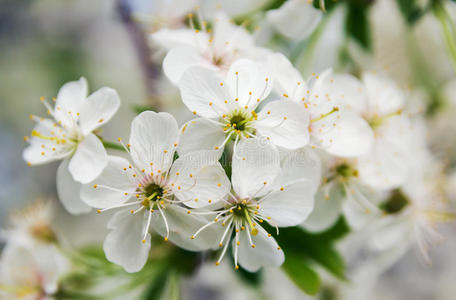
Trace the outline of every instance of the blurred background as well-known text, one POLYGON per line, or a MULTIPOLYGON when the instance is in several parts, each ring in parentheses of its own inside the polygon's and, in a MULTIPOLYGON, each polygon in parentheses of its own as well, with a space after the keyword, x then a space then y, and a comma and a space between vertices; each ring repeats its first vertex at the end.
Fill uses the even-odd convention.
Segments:
MULTIPOLYGON (((43 96, 49 99, 55 95, 62 84, 82 77, 87 77, 91 93, 104 85, 118 90, 122 103, 118 113, 105 129, 104 136, 113 139, 119 137, 128 138, 130 122, 135 115, 133 105, 155 105, 148 95, 148 88, 134 38, 119 13, 119 2, 108 0, 39 0, 0 0, 0 226, 6 226, 9 214, 40 198, 52 198, 57 207, 55 180, 55 173, 59 162, 32 168, 28 167, 21 158, 25 144, 22 137, 28 135, 33 125, 29 117, 31 113, 44 116, 46 111, 38 99, 43 96)), ((431 16, 422 18, 412 30, 406 27, 394 2, 389 0, 376 0, 369 14, 374 44, 372 57, 365 57, 354 44, 346 47, 360 63, 384 69, 403 87, 412 87, 420 94, 421 89, 443 92, 445 86, 455 75, 436 20, 431 16), (408 51, 414 48, 413 55, 408 51)), ((409 252, 374 283, 374 290, 368 299, 433 299, 452 300, 456 298, 456 237, 456 227, 452 224, 443 230, 445 240, 432 251, 432 266, 425 266, 413 250, 409 252)), ((207 266, 202 268, 197 276, 188 280, 188 299, 249 299, 249 288, 242 288, 238 278, 219 278, 219 269, 207 266), (236 288, 225 289, 230 281, 236 288)), ((57 214, 57 223, 60 230, 72 244, 101 243, 105 235, 106 215, 95 217, 91 214, 83 216, 72 216, 60 208, 57 214)), ((337 30, 341 25, 336 12, 327 28, 331 28, 314 48, 312 63, 302 68, 305 73, 318 72, 329 66, 337 64, 336 55, 331 53, 341 42, 337 30)), ((310 296, 303 295, 279 270, 266 270, 262 296, 274 299, 305 299, 310 296)), ((179 100, 177 94, 161 99, 161 109, 173 113, 181 123, 188 118, 185 110, 177 105, 179 100)), ((454 117, 452 123, 436 121, 437 134, 455 127, 454 117)), ((450 151, 456 146, 451 139, 442 143, 440 151, 450 151)))

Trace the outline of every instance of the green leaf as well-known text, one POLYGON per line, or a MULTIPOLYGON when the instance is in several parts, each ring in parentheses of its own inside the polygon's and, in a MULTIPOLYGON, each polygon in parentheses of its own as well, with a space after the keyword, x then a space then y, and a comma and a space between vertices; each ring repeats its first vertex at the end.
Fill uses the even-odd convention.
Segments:
POLYGON ((345 271, 345 265, 342 258, 333 246, 334 241, 343 237, 348 231, 348 227, 342 217, 333 227, 326 231, 318 234, 310 233, 298 227, 280 229, 280 234, 275 238, 285 252, 287 261, 289 255, 296 255, 319 264, 334 275, 341 279, 346 280, 345 271))
POLYGON ((321 283, 318 274, 314 270, 310 268, 307 262, 301 257, 291 253, 286 254, 286 259, 282 267, 284 271, 297 286, 306 293, 311 295, 315 295, 319 291, 321 283))
POLYGON ((368 12, 369 4, 360 4, 356 2, 350 2, 348 5, 348 11, 345 24, 346 33, 359 43, 365 50, 371 50, 371 44, 370 27, 368 19, 368 12))
POLYGON ((413 25, 424 15, 425 11, 419 7, 416 0, 396 0, 399 7, 400 11, 408 24, 413 25))

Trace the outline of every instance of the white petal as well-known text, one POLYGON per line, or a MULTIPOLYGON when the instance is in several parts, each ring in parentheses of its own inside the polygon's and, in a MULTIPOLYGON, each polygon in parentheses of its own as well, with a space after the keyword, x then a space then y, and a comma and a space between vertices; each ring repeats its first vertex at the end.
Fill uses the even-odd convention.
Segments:
POLYGON ((178 138, 178 126, 174 117, 167 113, 157 113, 150 111, 146 111, 137 116, 133 121, 131 126, 130 141, 131 146, 130 149, 132 158, 135 164, 140 170, 144 169, 148 173, 154 172, 155 174, 161 172, 167 172, 172 162, 178 138))
MULTIPOLYGON (((219 242, 216 229, 219 229, 220 225, 215 225, 207 228, 197 235, 196 239, 191 239, 195 232, 210 221, 194 214, 188 214, 188 209, 174 205, 171 205, 166 207, 163 211, 170 230, 169 240, 178 246, 187 250, 194 251, 201 251, 217 247, 219 242)), ((153 229, 162 236, 166 237, 167 233, 163 218, 161 216, 157 215, 152 226, 153 229)), ((154 214, 160 214, 157 210, 154 214)))
POLYGON ((235 247, 239 247, 238 259, 241 266, 249 272, 257 272, 261 267, 268 266, 272 266, 279 267, 284 261, 284 254, 282 250, 279 250, 277 243, 273 237, 268 237, 268 233, 260 226, 257 226, 258 232, 257 236, 252 236, 252 240, 255 245, 255 249, 251 247, 246 231, 241 231, 239 237, 240 245, 236 246, 235 240, 233 238, 233 253, 235 247))
POLYGON ((232 184, 235 191, 240 198, 251 197, 258 197, 266 193, 280 171, 280 156, 276 148, 269 143, 261 143, 260 139, 250 139, 242 140, 238 145, 232 159, 232 184))
POLYGON ((63 126, 69 129, 70 128, 74 127, 75 123, 77 120, 77 113, 80 112, 82 105, 88 94, 88 85, 86 79, 82 76, 78 81, 74 81, 66 83, 60 89, 56 98, 55 108, 54 111, 54 115, 57 121, 61 121, 63 126))
POLYGON ((306 147, 295 150, 281 150, 281 171, 274 182, 274 187, 280 187, 294 182, 300 180, 305 179, 312 182, 317 186, 320 184, 321 178, 321 163, 320 158, 315 151, 309 147, 306 147))
POLYGON ((219 11, 215 14, 214 31, 214 36, 213 45, 216 51, 231 51, 236 52, 246 48, 254 48, 254 39, 247 30, 243 27, 235 25, 224 12, 219 11))
POLYGON ((89 205, 96 208, 109 208, 123 203, 130 199, 138 186, 133 179, 134 179, 133 175, 135 171, 129 168, 130 164, 126 159, 115 156, 108 156, 108 161, 107 165, 101 174, 93 181, 82 186, 80 194, 83 201, 89 205))
POLYGON ((341 214, 341 206, 345 198, 345 191, 343 187, 339 184, 332 184, 328 187, 324 185, 317 193, 315 197, 315 206, 313 211, 307 220, 303 223, 303 227, 307 230, 314 232, 320 232, 325 230, 329 228, 335 224, 341 214))
POLYGON ((104 169, 107 163, 107 154, 102 143, 98 137, 93 134, 90 134, 85 137, 83 141, 79 143, 78 147, 69 164, 69 170, 72 175, 74 180, 84 184, 94 180, 104 169))
POLYGON ((312 3, 308 1, 294 0, 287 1, 278 9, 272 10, 267 13, 267 18, 269 22, 273 24, 280 33, 291 39, 296 39, 300 40, 305 38, 313 32, 321 20, 323 13, 318 9, 314 8, 312 3))
POLYGON ((323 114, 327 113, 335 107, 339 108, 340 111, 351 111, 358 114, 365 113, 367 108, 367 95, 365 87, 363 85, 358 79, 351 75, 334 73, 331 69, 327 69, 316 80, 311 89, 311 94, 306 100, 307 103, 312 115, 312 119, 316 118, 323 114))
POLYGON ((147 221, 144 213, 131 214, 128 210, 123 210, 116 213, 108 224, 109 229, 111 229, 104 242, 103 247, 106 257, 108 260, 121 266, 129 273, 137 272, 143 268, 148 258, 149 252, 151 245, 151 237, 148 233, 144 243, 142 242, 147 221))
POLYGON ((375 113, 380 116, 395 112, 402 108, 405 102, 405 97, 403 93, 394 82, 390 79, 384 76, 380 75, 375 75, 371 73, 363 73, 363 80, 366 86, 368 96, 369 106, 369 112, 375 113))
POLYGON ((259 120, 254 123, 255 128, 256 128, 261 136, 269 137, 274 144, 278 146, 290 149, 295 149, 306 146, 309 141, 309 133, 308 129, 309 121, 309 115, 305 107, 295 102, 287 100, 283 100, 281 101, 274 101, 267 104, 258 115, 259 120))
POLYGON ((409 159, 410 153, 410 124, 406 118, 401 116, 395 116, 387 119, 383 123, 375 132, 375 140, 370 152, 364 155, 357 160, 357 168, 359 172, 359 177, 362 182, 375 189, 385 190, 401 186, 405 182, 411 171, 409 159))
POLYGON ((351 182, 346 188, 346 201, 343 203, 342 208, 347 222, 353 230, 360 230, 375 219, 381 215, 379 208, 374 204, 374 199, 373 192, 367 188, 360 185, 355 182, 351 182))
POLYGON ((175 84, 179 82, 183 75, 186 70, 191 67, 194 66, 204 67, 215 71, 218 69, 201 55, 201 54, 196 48, 192 47, 178 47, 170 50, 163 61, 163 70, 168 79, 175 84))
POLYGON ((407 219, 402 216, 384 216, 374 224, 375 233, 369 241, 369 246, 374 249, 378 251, 384 251, 395 247, 400 244, 405 243, 410 239, 410 237, 413 233, 413 228, 410 222, 407 222, 407 219))
POLYGON ((259 201, 260 206, 259 211, 263 216, 270 217, 268 220, 271 224, 281 227, 295 226, 302 223, 309 216, 313 209, 314 205, 314 197, 317 187, 314 182, 306 180, 300 180, 288 185, 286 185, 277 190, 270 193, 259 201))
POLYGON ((59 198, 62 204, 69 213, 74 214, 78 214, 87 213, 91 211, 90 206, 83 202, 80 196, 81 183, 74 181, 74 180, 68 169, 69 159, 64 159, 61 163, 57 171, 57 190, 59 198))
POLYGON ((111 119, 118 109, 120 105, 120 99, 116 91, 110 88, 105 87, 100 89, 92 94, 85 100, 84 99, 83 105, 80 110, 79 123, 83 134, 86 135, 94 130, 99 127, 103 125, 111 119))
POLYGON ((344 157, 356 157, 367 153, 372 147, 374 139, 374 134, 369 124, 360 116, 352 112, 346 111, 344 112, 336 112, 318 121, 314 122, 311 126, 311 133, 312 143, 318 147, 323 149, 333 155, 344 157))
POLYGON ((272 90, 273 84, 273 80, 272 75, 266 64, 260 64, 248 59, 240 59, 232 64, 226 76, 226 82, 229 89, 230 96, 230 100, 237 99, 236 103, 243 108, 247 105, 250 110, 260 101, 266 98, 272 90))
POLYGON ((67 143, 58 143, 54 140, 49 139, 48 137, 63 139, 63 138, 58 131, 59 127, 54 127, 54 122, 49 119, 43 119, 37 123, 32 132, 36 132, 46 138, 41 138, 37 136, 32 136, 29 140, 30 145, 23 151, 23 160, 32 165, 37 165, 61 159, 70 156, 76 146, 67 140, 67 143))
POLYGON ((181 91, 182 100, 189 110, 205 118, 221 118, 223 114, 228 113, 228 105, 223 101, 231 101, 226 87, 221 76, 216 71, 201 67, 194 66, 187 69, 182 76, 178 85, 181 91))
POLYGON ((224 170, 218 161, 219 156, 219 152, 211 150, 202 150, 193 152, 178 158, 174 163, 170 173, 170 182, 174 182, 173 191, 179 200, 186 201, 184 204, 194 208, 206 206, 210 204, 215 203, 221 200, 227 195, 231 188, 230 182, 224 170))
POLYGON ((186 29, 176 29, 176 30, 165 28, 163 28, 150 35, 150 40, 153 44, 157 45, 162 48, 167 50, 179 47, 192 47, 197 48, 207 43, 208 37, 205 33, 201 32, 200 31, 197 35, 194 30, 186 29))
POLYGON ((268 62, 270 69, 274 70, 275 79, 274 82, 274 88, 279 95, 286 97, 294 101, 301 102, 305 96, 308 88, 306 83, 299 72, 283 54, 279 53, 274 53, 268 56, 268 62))
POLYGON ((221 146, 225 139, 226 135, 222 127, 206 119, 202 118, 198 118, 190 121, 183 125, 181 131, 179 139, 179 144, 177 150, 180 156, 194 151, 201 150, 215 150, 215 147, 221 146))

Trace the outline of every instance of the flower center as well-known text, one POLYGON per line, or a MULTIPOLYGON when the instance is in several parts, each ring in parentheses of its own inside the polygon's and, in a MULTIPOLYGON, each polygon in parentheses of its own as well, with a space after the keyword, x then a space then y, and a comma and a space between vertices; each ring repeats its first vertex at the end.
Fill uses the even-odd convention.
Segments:
POLYGON ((351 177, 354 176, 354 177, 358 176, 358 171, 355 169, 354 169, 349 165, 345 163, 339 164, 341 165, 336 166, 335 170, 337 174, 345 178, 351 177))
POLYGON ((255 111, 248 112, 240 109, 236 109, 230 114, 226 116, 223 116, 223 120, 225 123, 224 131, 229 135, 234 134, 241 135, 243 132, 246 138, 253 136, 255 132, 254 128, 250 127, 250 121, 256 120, 257 116, 255 111))
POLYGON ((150 183, 141 190, 142 194, 143 194, 144 198, 141 203, 144 207, 149 208, 153 207, 156 201, 160 200, 163 197, 164 191, 163 187, 155 183, 150 183))
POLYGON ((258 230, 255 228, 256 224, 256 223, 251 220, 255 219, 253 215, 254 215, 256 210, 254 205, 253 204, 249 204, 248 205, 247 200, 243 200, 239 203, 238 203, 231 207, 230 212, 232 212, 234 218, 240 221, 240 224, 248 224, 251 229, 251 234, 255 236, 256 235, 258 234, 258 230))
POLYGON ((41 241, 47 243, 53 243, 57 241, 57 238, 54 232, 51 227, 47 224, 41 223, 37 224, 36 224, 30 228, 30 232, 32 236, 41 241))
POLYGON ((405 207, 409 205, 409 201, 402 191, 398 189, 397 189, 392 192, 392 193, 389 199, 380 204, 380 207, 385 213, 390 214, 396 214, 402 211, 405 207))

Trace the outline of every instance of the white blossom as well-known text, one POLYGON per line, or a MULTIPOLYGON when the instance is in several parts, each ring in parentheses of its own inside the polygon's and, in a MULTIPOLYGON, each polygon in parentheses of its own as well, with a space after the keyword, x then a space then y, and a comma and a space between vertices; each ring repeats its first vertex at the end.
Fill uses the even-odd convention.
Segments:
POLYGON ((115 90, 104 87, 87 97, 88 89, 86 79, 82 77, 79 81, 69 82, 62 86, 57 95, 54 109, 49 105, 44 98, 41 99, 53 119, 42 118, 31 115, 31 119, 37 122, 30 136, 24 138, 30 145, 23 151, 23 157, 29 166, 42 164, 57 160, 62 160, 57 172, 57 187, 60 199, 65 208, 71 213, 76 214, 88 212, 90 208, 81 201, 77 192, 81 183, 90 182, 100 174, 107 163, 107 154, 101 141, 93 132, 110 120, 117 110, 120 104, 120 100, 115 90))
POLYGON ((151 244, 150 227, 163 236, 181 247, 191 250, 201 250, 213 246, 207 243, 192 243, 187 237, 189 232, 206 220, 194 215, 190 215, 190 211, 182 206, 197 207, 213 204, 225 197, 229 189, 229 181, 217 160, 218 154, 213 151, 200 151, 181 156, 173 162, 175 151, 178 146, 179 132, 176 120, 167 113, 157 113, 148 111, 142 113, 133 120, 129 144, 125 146, 129 151, 132 162, 124 158, 113 156, 108 156, 108 165, 99 177, 81 188, 81 197, 88 205, 98 208, 99 213, 112 209, 120 209, 109 222, 107 227, 111 230, 104 242, 104 250, 109 260, 120 265, 128 272, 138 272, 147 261, 151 244))
POLYGON ((320 166, 318 158, 310 150, 305 148, 290 152, 281 160, 278 150, 271 144, 259 145, 255 139, 247 139, 239 144, 233 157, 232 168, 232 181, 233 191, 222 209, 213 212, 214 219, 202 227, 191 236, 192 239, 198 239, 200 234, 209 228, 215 228, 219 233, 214 237, 223 249, 216 264, 218 265, 224 256, 231 241, 233 250, 235 267, 238 268, 238 263, 248 271, 253 272, 264 266, 280 266, 284 260, 284 255, 281 248, 272 236, 260 225, 265 222, 275 227, 278 233, 280 227, 296 226, 304 221, 312 211, 314 203, 314 195, 317 189, 320 172, 320 166))
POLYGON ((266 141, 270 141, 275 145, 290 149, 296 149, 304 146, 309 142, 308 125, 308 114, 304 107, 290 101, 272 101, 266 104, 257 112, 259 106, 269 94, 272 88, 273 80, 269 71, 265 65, 250 60, 242 59, 232 64, 226 76, 221 76, 218 72, 199 67, 189 68, 184 74, 179 84, 183 101, 192 113, 201 117, 188 122, 183 128, 182 143, 178 150, 179 153, 186 153, 199 149, 222 149, 229 140, 234 138, 235 144, 240 140, 253 137, 260 137, 266 141))

